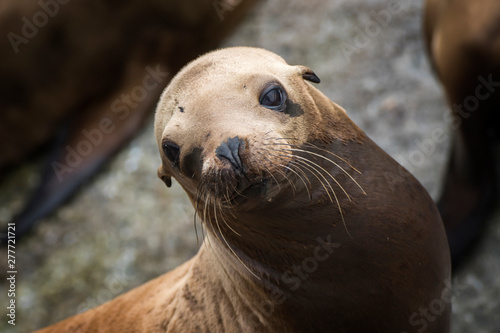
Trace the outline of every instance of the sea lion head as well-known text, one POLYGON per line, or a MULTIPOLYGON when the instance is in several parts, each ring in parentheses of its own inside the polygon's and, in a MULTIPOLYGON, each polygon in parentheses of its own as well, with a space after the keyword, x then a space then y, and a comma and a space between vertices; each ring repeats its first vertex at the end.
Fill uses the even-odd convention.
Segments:
POLYGON ((303 171, 296 159, 305 144, 316 142, 326 143, 335 140, 351 140, 359 137, 359 131, 347 118, 344 111, 311 85, 321 81, 312 70, 304 66, 291 66, 274 53, 261 49, 245 47, 234 47, 211 52, 186 65, 173 79, 164 92, 157 107, 155 123, 155 133, 162 161, 157 175, 170 187, 172 175, 182 185, 192 200, 214 198, 224 204, 253 201, 267 205, 282 193, 291 193, 282 189, 295 186, 303 171))

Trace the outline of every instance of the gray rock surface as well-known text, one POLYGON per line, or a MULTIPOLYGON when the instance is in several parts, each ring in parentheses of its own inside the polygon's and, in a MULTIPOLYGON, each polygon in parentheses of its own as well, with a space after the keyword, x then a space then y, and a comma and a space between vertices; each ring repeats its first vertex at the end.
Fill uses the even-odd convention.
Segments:
MULTIPOLYGON (((421 2, 405 0, 336 0, 329 1, 267 0, 255 8, 241 26, 226 42, 225 46, 242 45, 263 47, 279 54, 292 64, 302 64, 311 67, 323 81, 318 88, 347 110, 348 114, 369 136, 417 177, 435 199, 438 195, 449 143, 447 125, 443 117, 447 110, 440 87, 431 73, 424 51, 421 34, 421 2), (376 14, 390 9, 394 12, 384 19, 376 14)), ((152 118, 141 134, 132 142, 97 176, 67 204, 41 223, 31 237, 16 249, 17 278, 16 283, 16 327, 7 324, 6 309, 7 292, 5 260, 2 259, 0 291, 0 332, 27 332, 55 322, 106 301, 175 267, 195 254, 198 246, 193 219, 193 210, 183 191, 176 183, 168 190, 155 175, 160 162, 154 138, 152 118)), ((500 332, 500 277, 500 211, 492 219, 487 233, 470 262, 454 277, 453 332, 500 332)), ((0 189, 0 220, 8 222, 36 181, 38 160, 19 168, 0 189)), ((425 332, 423 324, 415 326, 415 331, 425 332)), ((8 257, 2 248, 0 256, 8 257)), ((202 235, 198 224, 198 238, 202 235)))

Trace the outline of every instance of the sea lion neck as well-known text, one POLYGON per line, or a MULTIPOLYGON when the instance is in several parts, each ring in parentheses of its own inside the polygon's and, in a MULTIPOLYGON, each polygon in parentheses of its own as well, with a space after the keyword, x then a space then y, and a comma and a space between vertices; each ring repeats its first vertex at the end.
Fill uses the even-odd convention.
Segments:
POLYGON ((364 144, 353 141, 347 144, 352 149, 345 149, 346 142, 335 140, 328 144, 313 143, 294 149, 296 164, 288 167, 292 171, 280 180, 270 180, 266 193, 243 192, 228 205, 211 198, 205 202, 198 195, 188 193, 197 212, 197 217, 202 220, 213 239, 229 250, 230 255, 243 254, 248 260, 250 265, 279 268, 287 260, 294 262, 302 260, 304 248, 315 248, 318 244, 318 239, 326 235, 335 236, 330 242, 344 241, 349 242, 351 238, 344 211, 367 197, 363 187, 363 175, 356 167, 359 163, 353 156, 371 148, 371 140, 364 144), (339 152, 342 148, 347 152, 339 152))
POLYGON ((177 304, 182 305, 188 303, 203 307, 210 307, 210 315, 206 316, 202 313, 198 313, 197 319, 209 324, 218 318, 226 319, 224 313, 229 308, 231 313, 230 324, 224 323, 225 330, 229 331, 250 332, 265 332, 294 331, 293 327, 287 322, 286 318, 268 307, 265 300, 269 298, 269 293, 278 289, 269 286, 268 280, 263 277, 257 277, 249 273, 245 266, 222 246, 214 236, 208 234, 198 253, 191 262, 191 266, 185 277, 185 283, 181 292, 177 294, 177 304), (209 305, 214 303, 218 304, 214 307, 209 305))
MULTIPOLYGON (((425 258, 432 252, 446 257, 443 244, 433 243, 424 249, 417 249, 405 239, 441 237, 436 233, 432 234, 426 226, 429 220, 399 222, 401 214, 414 211, 412 206, 416 199, 411 193, 422 193, 416 204, 424 208, 425 214, 438 214, 418 184, 409 192, 406 182, 388 184, 385 178, 373 178, 378 174, 399 172, 410 180, 411 176, 395 164, 391 165, 380 162, 390 158, 366 138, 364 143, 351 142, 340 156, 353 166, 341 165, 350 172, 356 183, 331 163, 329 170, 342 186, 349 197, 331 179, 331 185, 336 189, 339 206, 323 193, 311 201, 306 200, 260 212, 228 211, 218 207, 218 218, 205 214, 208 238, 204 254, 213 258, 211 269, 225 273, 213 273, 213 279, 223 274, 231 277, 231 283, 226 290, 256 290, 239 294, 235 302, 250 304, 258 311, 260 325, 264 325, 269 318, 286 318, 293 331, 327 331, 333 324, 342 332, 368 331, 367 322, 377 322, 388 313, 402 313, 402 315, 383 323, 379 332, 390 326, 406 327, 415 305, 404 302, 407 297, 427 298, 429 285, 419 280, 419 275, 431 273, 444 279, 441 269, 425 258), (394 294, 391 289, 396 276, 404 276, 406 282, 418 287, 394 294), (360 312, 353 311, 349 318, 337 317, 330 319, 331 314, 342 310, 346 303, 354 309, 364 309, 360 312), (364 165, 371 165, 361 173, 353 172, 355 167, 360 167, 359 160, 353 156, 362 156, 364 165), (383 207, 392 213, 381 217, 375 213, 383 207), (371 185, 371 192, 366 193, 361 190, 371 185)), ((339 154, 338 148, 346 146, 340 141, 328 145, 332 153, 339 154)), ((313 185, 325 191, 317 179, 313 185)))
MULTIPOLYGON (((291 186, 292 179, 274 187, 279 192, 270 202, 266 201, 260 202, 260 206, 253 206, 244 202, 253 198, 241 197, 242 203, 226 206, 213 202, 197 202, 192 199, 194 205, 197 209, 197 216, 202 219, 210 236, 211 244, 217 244, 222 254, 227 257, 223 262, 232 262, 235 258, 241 270, 250 276, 258 277, 265 276, 268 283, 280 285, 283 274, 297 263, 304 261, 304 253, 310 253, 312 257, 319 247, 324 246, 330 251, 338 243, 352 243, 349 222, 345 220, 344 211, 366 196, 365 192, 359 183, 362 175, 346 160, 338 159, 335 163, 327 158, 312 155, 315 159, 311 157, 316 169, 306 170, 291 186), (332 184, 325 183, 328 178, 332 184)), ((327 271, 318 271, 316 279, 322 279, 321 273, 329 276, 327 271)), ((314 154, 322 148, 316 147, 314 154)), ((344 145, 340 141, 335 145, 344 145)), ((257 196, 256 201, 262 198, 257 196)))

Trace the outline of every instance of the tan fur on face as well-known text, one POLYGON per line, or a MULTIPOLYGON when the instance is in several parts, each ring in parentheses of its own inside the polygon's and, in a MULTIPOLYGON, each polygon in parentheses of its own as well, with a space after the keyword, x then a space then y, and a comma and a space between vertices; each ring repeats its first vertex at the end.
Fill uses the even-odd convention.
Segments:
MULTIPOLYGON (((236 47, 210 53, 194 61, 177 74, 163 94, 157 108, 155 127, 155 133, 163 163, 158 172, 160 177, 171 177, 170 163, 161 150, 162 141, 172 141, 181 145, 181 170, 183 154, 197 148, 203 150, 202 157, 205 162, 202 170, 212 169, 217 163, 215 156, 215 150, 224 140, 237 136, 248 141, 248 160, 255 160, 248 167, 259 165, 271 169, 277 164, 287 164, 286 157, 269 157, 270 161, 259 160, 254 152, 255 148, 280 142, 297 145, 318 140, 328 141, 334 138, 342 140, 358 140, 362 134, 345 116, 345 112, 307 82, 301 75, 312 71, 304 66, 290 66, 280 57, 266 50, 246 47, 236 47), (264 88, 272 82, 280 83, 286 91, 289 101, 300 115, 289 115, 285 113, 273 111, 259 105, 259 97, 264 88)), ((177 177, 183 186, 193 195, 195 187, 189 180, 189 175, 183 175, 187 178, 177 177)))

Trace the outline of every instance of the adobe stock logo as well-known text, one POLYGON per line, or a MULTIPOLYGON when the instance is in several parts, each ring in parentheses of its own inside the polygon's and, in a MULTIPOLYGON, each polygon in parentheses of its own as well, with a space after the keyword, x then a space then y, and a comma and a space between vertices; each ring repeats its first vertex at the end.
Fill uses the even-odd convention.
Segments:
POLYGON ((377 12, 373 11, 370 11, 370 20, 365 23, 363 27, 355 26, 352 30, 351 35, 353 36, 350 42, 344 41, 340 43, 338 52, 341 56, 340 58, 344 60, 346 64, 350 64, 353 54, 358 54, 365 48, 392 23, 395 18, 400 15, 409 11, 413 2, 410 0, 389 0, 385 8, 377 12))
POLYGON ((161 66, 157 65, 155 69, 149 66, 145 68, 146 73, 142 81, 142 85, 138 85, 131 89, 129 93, 123 93, 111 103, 110 108, 111 112, 116 115, 115 120, 107 117, 103 117, 95 128, 83 129, 81 133, 85 139, 80 140, 77 144, 73 146, 67 145, 65 148, 66 154, 63 161, 52 161, 51 166, 57 177, 59 182, 64 181, 64 176, 73 172, 84 161, 84 157, 91 155, 94 151, 94 149, 102 144, 108 135, 115 131, 120 121, 124 121, 134 110, 143 101, 148 97, 148 95, 167 79, 169 73, 162 70, 161 66))
MULTIPOLYGON (((305 258, 297 265, 293 265, 290 270, 285 271, 282 275, 281 278, 282 285, 292 293, 298 290, 302 284, 304 282, 310 278, 318 269, 322 262, 328 260, 335 250, 342 246, 341 244, 332 242, 331 235, 327 235, 325 239, 320 237, 316 239, 317 245, 314 249, 312 255, 305 258)), ((271 291, 270 300, 264 300, 254 306, 263 317, 270 317, 275 311, 278 306, 284 303, 287 297, 283 291, 278 289, 271 291)), ((258 327, 262 325, 262 322, 256 314, 251 318, 253 326, 258 327)))
POLYGON ((96 307, 112 299, 116 296, 122 293, 124 290, 129 289, 129 285, 135 281, 136 277, 132 275, 127 274, 126 270, 123 267, 122 271, 117 271, 113 272, 107 282, 105 287, 100 290, 93 296, 89 296, 84 302, 79 305, 77 309, 77 313, 82 313, 88 310, 91 317, 91 319, 96 312, 96 307))
MULTIPOLYGON (((405 167, 412 174, 425 163, 426 159, 431 157, 437 150, 438 146, 450 140, 451 133, 443 126, 438 126, 430 131, 431 135, 417 143, 417 147, 404 155, 402 153, 394 158, 401 164, 398 168, 398 172, 385 172, 384 175, 392 191, 396 190, 396 184, 405 182, 407 175, 404 169, 405 167)), ((500 85, 500 81, 490 73, 489 75, 476 77, 478 82, 474 89, 474 93, 466 96, 460 104, 454 103, 452 107, 453 112, 447 112, 443 114, 443 119, 447 127, 449 127, 453 130, 457 130, 461 127, 464 120, 470 117, 473 113, 477 111, 481 112, 480 108, 483 102, 487 102, 489 98, 497 96, 500 85)))
MULTIPOLYGON (((445 287, 441 292, 440 298, 433 299, 426 307, 421 307, 410 315, 409 320, 409 324, 417 329, 419 333, 425 332, 428 328, 430 323, 434 322, 439 316, 443 315, 447 305, 453 302, 468 286, 458 284, 456 277, 453 285, 450 280, 444 280, 445 287)), ((399 333, 408 333, 406 330, 399 333)))
POLYGON ((37 2, 41 9, 35 12, 30 20, 27 16, 22 16, 21 20, 23 24, 19 35, 13 32, 9 32, 7 36, 16 55, 19 51, 20 44, 26 44, 38 34, 40 28, 42 28, 47 25, 50 19, 57 15, 60 9, 60 5, 64 5, 70 2, 70 0, 41 0, 37 2))

